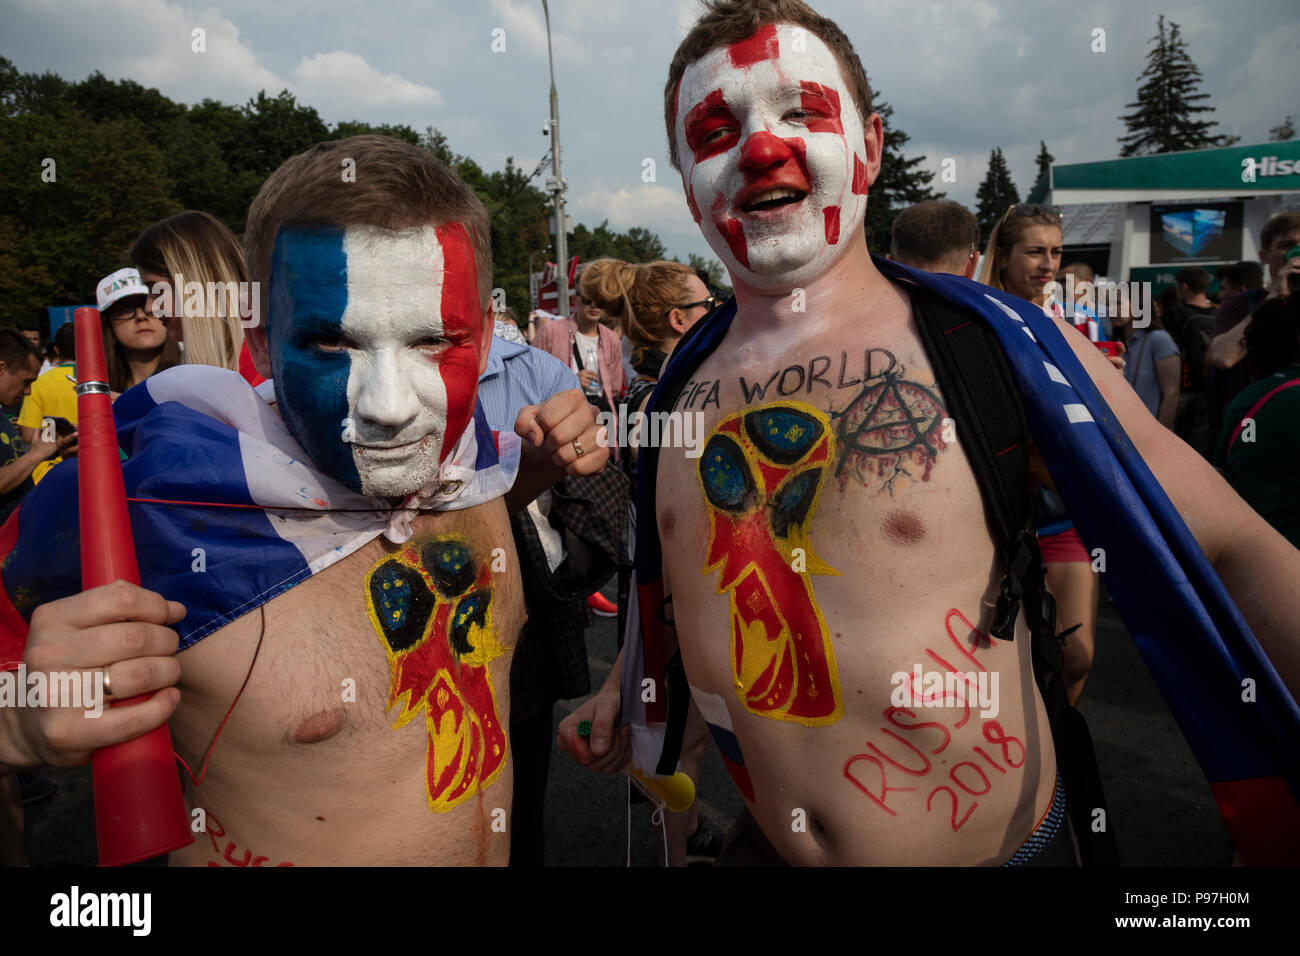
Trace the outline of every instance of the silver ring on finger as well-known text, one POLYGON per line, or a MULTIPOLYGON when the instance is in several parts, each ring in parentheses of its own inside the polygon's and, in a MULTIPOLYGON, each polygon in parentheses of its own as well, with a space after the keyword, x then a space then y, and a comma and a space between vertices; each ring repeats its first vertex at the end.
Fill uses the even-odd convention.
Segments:
POLYGON ((102 684, 104 695, 106 700, 113 700, 113 694, 111 686, 110 668, 105 668, 101 670, 102 678, 102 684))

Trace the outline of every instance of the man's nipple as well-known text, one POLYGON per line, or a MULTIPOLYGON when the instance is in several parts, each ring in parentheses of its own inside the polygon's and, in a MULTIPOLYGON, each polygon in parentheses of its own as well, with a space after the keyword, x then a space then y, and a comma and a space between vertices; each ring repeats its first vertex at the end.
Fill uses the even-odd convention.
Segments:
POLYGON ((927 530, 924 521, 917 515, 911 511, 897 510, 886 516, 881 525, 881 531, 887 539, 897 544, 906 545, 916 544, 924 538, 927 530))
POLYGON ((315 743, 324 741, 336 735, 343 729, 346 719, 344 711, 340 708, 332 708, 317 712, 301 721, 293 732, 293 741, 299 743, 315 743))

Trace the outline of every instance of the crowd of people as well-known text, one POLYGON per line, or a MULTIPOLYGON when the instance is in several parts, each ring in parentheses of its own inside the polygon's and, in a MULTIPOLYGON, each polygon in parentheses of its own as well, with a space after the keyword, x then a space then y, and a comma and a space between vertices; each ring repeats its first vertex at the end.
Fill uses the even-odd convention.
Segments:
POLYGON ((857 54, 837 26, 794 0, 715 4, 691 31, 670 69, 665 123, 694 217, 726 267, 737 295, 723 305, 703 274, 679 263, 594 260, 579 273, 572 315, 517 318, 493 304, 487 215, 468 187, 428 152, 378 135, 320 144, 277 169, 253 202, 243 243, 210 214, 191 210, 149 226, 96 290, 128 492, 147 488, 138 546, 143 585, 84 592, 40 550, 76 483, 76 346, 67 324, 54 334, 43 374, 39 340, 0 329, 0 439, 0 500, 6 518, 0 664, 102 671, 115 696, 155 695, 92 724, 67 712, 0 712, 0 769, 10 807, 35 767, 80 765, 92 751, 168 720, 187 775, 186 801, 208 810, 209 830, 171 862, 199 865, 414 862, 543 865, 546 782, 556 745, 596 772, 621 772, 638 761, 623 671, 672 713, 669 749, 693 778, 712 738, 747 806, 726 842, 692 809, 666 815, 664 862, 1069 864, 1087 853, 1061 810, 1079 777, 1051 748, 1058 718, 1080 700, 1093 658, 1100 586, 1092 526, 1067 502, 1070 462, 1041 432, 1014 442, 1037 544, 1014 560, 983 517, 987 488, 954 462, 967 441, 940 436, 961 410, 916 330, 919 315, 1020 316, 1035 306, 1059 333, 1188 523, 1287 686, 1296 687, 1300 660, 1280 610, 1300 553, 1300 299, 1299 212, 1274 216, 1260 233, 1261 262, 1220 266, 1217 303, 1205 268, 1186 267, 1146 323, 1122 297, 1113 309, 1086 262, 1064 264, 1061 210, 1035 203, 1008 207, 982 248, 974 215, 952 200, 927 201, 898 213, 888 261, 868 255, 862 228, 867 186, 880 166, 881 128, 857 54), (997 719, 922 722, 895 704, 880 737, 881 674, 953 652, 1010 686, 997 719), (709 440, 698 463, 639 438, 621 448, 597 422, 693 405, 701 390, 709 440), (620 661, 593 695, 585 640, 593 614, 619 615, 620 661), (935 755, 951 745, 975 771, 934 787, 935 755), (207 553, 204 575, 176 576, 169 540, 207 553), (800 110, 772 113, 790 74, 804 80, 800 110), (381 820, 353 798, 392 781, 381 820), (1043 634, 1062 647, 1056 667, 1037 660, 1043 634), (492 807, 508 808, 508 840, 497 840, 492 807), (555 702, 585 698, 557 727, 555 702), (293 774, 268 796, 267 767, 293 774), (952 641, 917 650, 937 625, 952 641), (742 142, 747 116, 769 131, 742 142), (362 174, 339 183, 342 156, 362 174), (1046 589, 1055 614, 1029 603, 1046 589), (96 630, 95 651, 73 639, 96 630))

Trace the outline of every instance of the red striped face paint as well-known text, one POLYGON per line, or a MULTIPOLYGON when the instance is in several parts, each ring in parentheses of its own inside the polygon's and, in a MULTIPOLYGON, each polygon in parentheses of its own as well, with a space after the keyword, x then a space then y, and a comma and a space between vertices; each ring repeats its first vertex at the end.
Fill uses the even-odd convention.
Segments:
POLYGON ((440 459, 444 461, 456 445, 472 418, 475 405, 480 356, 482 327, 474 249, 462 223, 449 223, 435 228, 435 232, 442 249, 441 317, 449 345, 438 357, 437 369, 443 381, 447 398, 447 421, 440 459))
POLYGON ((765 27, 743 42, 715 50, 688 67, 676 89, 676 140, 681 145, 683 178, 688 203, 707 240, 737 281, 768 291, 783 291, 805 284, 825 270, 848 244, 841 239, 858 235, 865 214, 868 173, 863 121, 842 78, 836 57, 820 39, 803 29, 784 24, 765 27))

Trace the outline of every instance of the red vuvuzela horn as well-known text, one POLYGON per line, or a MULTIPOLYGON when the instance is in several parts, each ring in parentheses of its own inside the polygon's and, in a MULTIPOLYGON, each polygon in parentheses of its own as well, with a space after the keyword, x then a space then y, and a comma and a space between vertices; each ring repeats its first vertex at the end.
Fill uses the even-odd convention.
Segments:
MULTIPOLYGON (((82 590, 87 590, 121 579, 137 586, 140 582, 123 481, 107 377, 100 315, 97 309, 81 308, 74 311, 77 375, 78 439, 82 590)), ((100 866, 121 866, 167 853, 193 842, 167 724, 140 737, 98 750, 92 756, 96 825, 100 866)), ((113 702, 112 707, 129 706, 151 696, 145 695, 113 702)))

